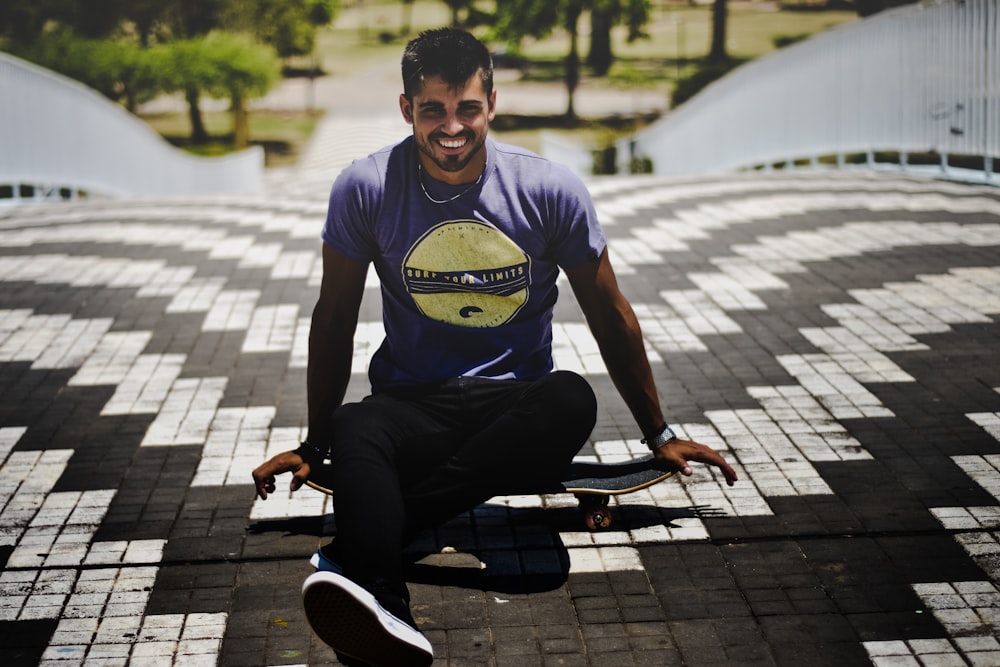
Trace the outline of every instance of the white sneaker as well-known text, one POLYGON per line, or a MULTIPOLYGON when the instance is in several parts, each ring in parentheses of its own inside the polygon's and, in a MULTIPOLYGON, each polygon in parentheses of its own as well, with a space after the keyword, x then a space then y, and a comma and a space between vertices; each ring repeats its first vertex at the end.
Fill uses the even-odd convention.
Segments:
POLYGON ((433 649, 428 639, 421 633, 383 608, 371 593, 339 573, 318 570, 306 579, 302 588, 303 603, 309 623, 318 637, 338 652, 377 667, 413 667, 430 665, 433 661, 433 649))

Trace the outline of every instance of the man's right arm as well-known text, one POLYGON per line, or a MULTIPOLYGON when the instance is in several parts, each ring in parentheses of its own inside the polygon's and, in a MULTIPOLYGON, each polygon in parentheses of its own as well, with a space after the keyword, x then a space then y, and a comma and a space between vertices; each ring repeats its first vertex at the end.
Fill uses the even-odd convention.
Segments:
POLYGON ((330 246, 323 244, 323 275, 319 298, 313 311, 309 336, 307 377, 308 423, 307 441, 325 450, 330 442, 328 430, 331 415, 344 399, 350 378, 353 358, 354 338, 369 265, 352 261, 330 246))
MULTIPOLYGON (((307 440, 311 448, 325 453, 330 446, 329 425, 333 412, 343 400, 350 379, 353 356, 353 342, 369 264, 352 261, 329 245, 323 244, 323 276, 318 300, 313 311, 309 337, 307 384, 308 419, 307 440)), ((252 474, 257 494, 263 500, 276 489, 275 476, 287 472, 294 473, 289 488, 294 491, 301 487, 310 474, 310 465, 297 450, 280 453, 257 467, 252 474)))

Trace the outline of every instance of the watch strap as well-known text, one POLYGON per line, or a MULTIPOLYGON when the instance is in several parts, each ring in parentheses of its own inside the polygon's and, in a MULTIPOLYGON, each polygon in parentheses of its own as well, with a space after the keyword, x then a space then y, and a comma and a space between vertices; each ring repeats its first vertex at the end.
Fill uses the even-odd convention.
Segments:
POLYGON ((647 445, 648 448, 652 451, 672 440, 677 439, 676 435, 669 425, 665 423, 663 430, 658 434, 650 438, 643 439, 642 443, 647 445))

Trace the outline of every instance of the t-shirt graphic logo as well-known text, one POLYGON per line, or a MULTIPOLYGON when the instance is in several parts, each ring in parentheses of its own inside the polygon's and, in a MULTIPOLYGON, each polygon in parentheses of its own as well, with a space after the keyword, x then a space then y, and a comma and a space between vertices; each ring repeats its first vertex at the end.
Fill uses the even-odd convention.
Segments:
POLYGON ((402 270, 404 284, 420 311, 433 320, 459 326, 475 328, 497 327, 511 320, 528 300, 530 284, 530 258, 505 234, 490 224, 474 220, 459 220, 440 223, 429 230, 414 243, 404 260, 402 270))

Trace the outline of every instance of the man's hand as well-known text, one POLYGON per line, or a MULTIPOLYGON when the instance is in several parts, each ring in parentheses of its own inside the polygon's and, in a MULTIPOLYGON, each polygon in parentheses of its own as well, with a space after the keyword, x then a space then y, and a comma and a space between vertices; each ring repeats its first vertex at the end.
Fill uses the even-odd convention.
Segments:
POLYGON ((659 461, 664 463, 670 469, 676 470, 687 476, 691 476, 693 472, 689 465, 688 461, 694 461, 717 467, 722 473, 728 485, 732 486, 737 480, 736 473, 720 454, 709 447, 693 441, 677 438, 662 445, 654 451, 654 457, 659 461))
POLYGON ((287 472, 292 472, 293 476, 290 483, 290 491, 296 491, 304 484, 310 474, 310 466, 294 451, 286 451, 275 456, 259 466, 252 473, 257 495, 264 500, 276 490, 275 476, 287 472))

